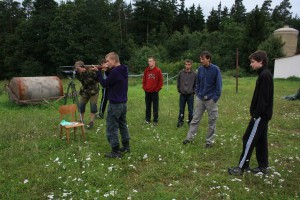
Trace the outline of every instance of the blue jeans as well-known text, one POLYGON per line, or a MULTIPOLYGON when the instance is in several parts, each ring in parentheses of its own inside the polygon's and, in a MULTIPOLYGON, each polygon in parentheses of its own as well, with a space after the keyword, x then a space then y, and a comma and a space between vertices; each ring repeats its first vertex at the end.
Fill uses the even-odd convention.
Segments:
POLYGON ((194 101, 194 94, 180 94, 179 105, 179 111, 178 122, 183 122, 184 120, 185 105, 187 104, 188 106, 188 122, 190 123, 193 117, 194 101))
POLYGON ((115 104, 109 103, 108 107, 106 123, 107 127, 106 128, 106 133, 108 141, 110 144, 112 148, 121 146, 120 145, 118 135, 118 130, 120 130, 120 132, 122 143, 127 142, 130 140, 129 133, 127 126, 126 116, 127 110, 127 104, 125 103, 121 103, 115 104))

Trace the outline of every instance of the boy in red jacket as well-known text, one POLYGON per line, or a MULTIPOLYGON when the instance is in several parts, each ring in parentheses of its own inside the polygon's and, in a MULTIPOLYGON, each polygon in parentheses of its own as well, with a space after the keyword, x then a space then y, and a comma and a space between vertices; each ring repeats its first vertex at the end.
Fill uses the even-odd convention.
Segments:
POLYGON ((162 88, 163 84, 163 78, 161 70, 156 66, 156 61, 154 57, 149 57, 148 60, 148 64, 149 66, 145 69, 142 83, 145 94, 146 112, 145 123, 148 124, 150 123, 151 115, 151 106, 153 103, 153 125, 157 125, 158 123, 158 116, 159 96, 159 92, 162 88))

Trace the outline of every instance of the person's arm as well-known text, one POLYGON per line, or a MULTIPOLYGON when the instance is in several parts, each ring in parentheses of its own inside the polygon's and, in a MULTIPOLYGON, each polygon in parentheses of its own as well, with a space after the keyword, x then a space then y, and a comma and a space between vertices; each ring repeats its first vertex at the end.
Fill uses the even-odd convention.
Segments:
POLYGON ((273 81, 271 76, 264 76, 261 78, 261 82, 258 95, 257 105, 253 112, 252 117, 257 119, 258 118, 267 113, 267 109, 268 109, 271 102, 273 98, 272 93, 272 89, 273 81))
POLYGON ((177 89, 180 94, 180 77, 181 79, 180 74, 182 73, 179 72, 177 79, 177 89))
POLYGON ((163 83, 163 77, 162 72, 159 68, 158 77, 158 84, 156 90, 158 92, 162 89, 163 83))
POLYGON ((217 68, 217 72, 215 73, 217 73, 216 84, 215 82, 216 86, 215 92, 213 98, 214 102, 217 102, 221 95, 222 85, 222 80, 221 73, 219 68, 217 68))
POLYGON ((146 85, 146 71, 144 71, 142 82, 142 87, 145 91, 146 85))
POLYGON ((196 95, 200 93, 200 72, 201 74, 200 70, 201 72, 200 68, 200 66, 198 69, 196 81, 196 87, 195 91, 196 95))
POLYGON ((197 75, 194 71, 193 74, 194 72, 194 78, 193 89, 194 93, 196 93, 196 89, 197 79, 197 75))
POLYGON ((107 88, 113 85, 120 80, 120 78, 118 74, 119 74, 117 70, 112 70, 109 75, 108 75, 106 79, 103 78, 103 75, 101 75, 99 80, 101 85, 103 86, 101 87, 107 88))

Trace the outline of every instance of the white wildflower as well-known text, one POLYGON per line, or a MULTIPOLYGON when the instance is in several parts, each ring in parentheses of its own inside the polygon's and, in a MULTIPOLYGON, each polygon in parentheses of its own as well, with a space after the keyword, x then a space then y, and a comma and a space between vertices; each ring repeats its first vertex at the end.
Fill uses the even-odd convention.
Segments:
POLYGON ((243 180, 236 178, 230 180, 232 181, 235 182, 233 181, 237 181, 241 182, 243 180))
POLYGON ((278 172, 274 172, 275 175, 281 176, 282 175, 278 172))
POLYGON ((110 194, 106 193, 105 192, 104 197, 108 197, 109 195, 110 194))
POLYGON ((284 182, 284 179, 280 179, 278 180, 280 183, 284 182))

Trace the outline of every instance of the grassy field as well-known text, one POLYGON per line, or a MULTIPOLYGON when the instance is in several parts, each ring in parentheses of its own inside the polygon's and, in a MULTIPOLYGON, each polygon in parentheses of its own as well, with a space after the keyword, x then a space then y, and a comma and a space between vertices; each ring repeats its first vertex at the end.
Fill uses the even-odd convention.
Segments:
MULTIPOLYGON (((235 94, 235 79, 231 77, 223 77, 223 90, 219 105, 219 118, 217 122, 217 135, 216 142, 213 148, 209 149, 204 148, 207 125, 207 114, 203 117, 195 142, 185 147, 182 143, 188 130, 187 123, 181 128, 176 128, 178 111, 178 95, 174 83, 160 92, 160 102, 159 125, 155 127, 148 125, 143 125, 145 108, 144 103, 144 94, 140 85, 130 86, 127 117, 131 138, 132 153, 126 155, 121 159, 110 159, 104 158, 104 154, 110 150, 105 133, 106 122, 102 119, 97 119, 94 129, 86 131, 87 141, 83 142, 79 134, 74 138, 72 133, 70 145, 66 144, 66 138, 59 140, 59 114, 57 110, 60 103, 31 106, 18 106, 9 102, 7 94, 1 88, 0 97, 0 199, 140 199, 243 199, 300 199, 300 157, 300 101, 286 101, 281 98, 296 92, 300 85, 299 79, 281 80, 275 80, 275 99, 273 119, 269 122, 269 159, 271 171, 270 175, 258 176, 248 173, 241 176, 228 176, 227 167, 237 165, 242 148, 242 137, 249 120, 249 106, 255 84, 256 77, 239 79, 239 93, 235 94)), ((251 167, 257 167, 255 155, 252 155, 251 167)), ((2 81, 1 86, 7 83, 2 81)))

